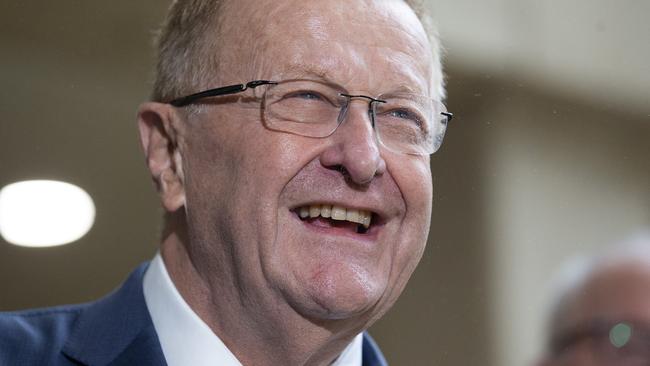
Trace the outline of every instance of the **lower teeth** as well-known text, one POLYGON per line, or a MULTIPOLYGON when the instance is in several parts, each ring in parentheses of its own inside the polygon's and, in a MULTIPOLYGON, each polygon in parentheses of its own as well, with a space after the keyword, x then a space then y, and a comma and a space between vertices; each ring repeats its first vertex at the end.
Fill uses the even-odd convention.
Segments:
MULTIPOLYGON (((366 234, 369 229, 370 228, 366 228, 363 224, 358 224, 356 227, 355 232, 359 234, 366 234)), ((332 226, 333 226, 337 225, 334 223, 339 222, 341 222, 330 218, 327 220, 329 220, 332 226)), ((303 221, 306 221, 313 218, 308 217, 302 218, 303 217, 299 218, 303 221)))

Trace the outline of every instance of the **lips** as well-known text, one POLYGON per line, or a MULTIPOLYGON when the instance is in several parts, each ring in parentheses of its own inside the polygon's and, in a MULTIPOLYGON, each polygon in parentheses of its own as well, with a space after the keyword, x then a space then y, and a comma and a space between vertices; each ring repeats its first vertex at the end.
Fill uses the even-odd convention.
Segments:
POLYGON ((373 218, 373 213, 368 210, 350 208, 333 204, 313 204, 298 207, 294 210, 301 220, 321 226, 342 227, 347 227, 359 234, 363 234, 367 232, 371 225, 373 218))

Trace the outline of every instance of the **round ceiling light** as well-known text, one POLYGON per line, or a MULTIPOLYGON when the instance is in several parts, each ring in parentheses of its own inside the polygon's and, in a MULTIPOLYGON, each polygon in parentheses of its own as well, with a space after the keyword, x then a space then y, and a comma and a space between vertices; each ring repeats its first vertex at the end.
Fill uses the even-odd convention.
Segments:
POLYGON ((8 242, 16 245, 30 247, 46 247, 66 244, 77 240, 87 233, 93 225, 95 217, 95 206, 90 196, 80 187, 65 182, 46 180, 32 180, 19 182, 8 185, 0 190, 0 235, 8 242))

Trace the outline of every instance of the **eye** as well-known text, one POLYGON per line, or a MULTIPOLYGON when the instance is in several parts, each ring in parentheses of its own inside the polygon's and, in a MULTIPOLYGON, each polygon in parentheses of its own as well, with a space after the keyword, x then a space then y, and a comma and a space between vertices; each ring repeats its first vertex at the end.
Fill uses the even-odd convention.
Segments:
POLYGON ((286 95, 285 94, 285 98, 295 98, 308 100, 317 101, 321 100, 323 101, 327 101, 327 98, 325 97, 321 94, 315 91, 307 90, 303 90, 305 91, 295 91, 291 92, 286 95))
POLYGON ((402 109, 400 110, 394 110, 389 112, 392 117, 400 118, 405 119, 414 119, 414 117, 412 113, 410 113, 410 111, 402 109))
POLYGON ((424 122, 420 114, 408 109, 403 108, 401 109, 395 109, 382 113, 386 116, 390 117, 391 119, 395 119, 404 122, 409 122, 414 124, 418 127, 422 128, 424 126, 424 122))

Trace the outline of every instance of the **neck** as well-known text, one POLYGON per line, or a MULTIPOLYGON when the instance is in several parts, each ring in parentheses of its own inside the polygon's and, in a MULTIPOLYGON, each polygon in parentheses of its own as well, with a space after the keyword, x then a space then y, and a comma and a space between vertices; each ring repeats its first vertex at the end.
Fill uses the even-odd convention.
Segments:
POLYGON ((243 365, 330 365, 353 339, 364 327, 355 322, 355 326, 351 327, 348 321, 342 320, 324 322, 311 320, 299 314, 278 296, 269 296, 261 300, 244 298, 226 262, 218 260, 210 266, 210 273, 198 270, 194 258, 191 254, 189 237, 180 224, 173 229, 167 230, 161 246, 161 254, 168 272, 174 284, 183 298, 192 309, 224 343, 243 365))

